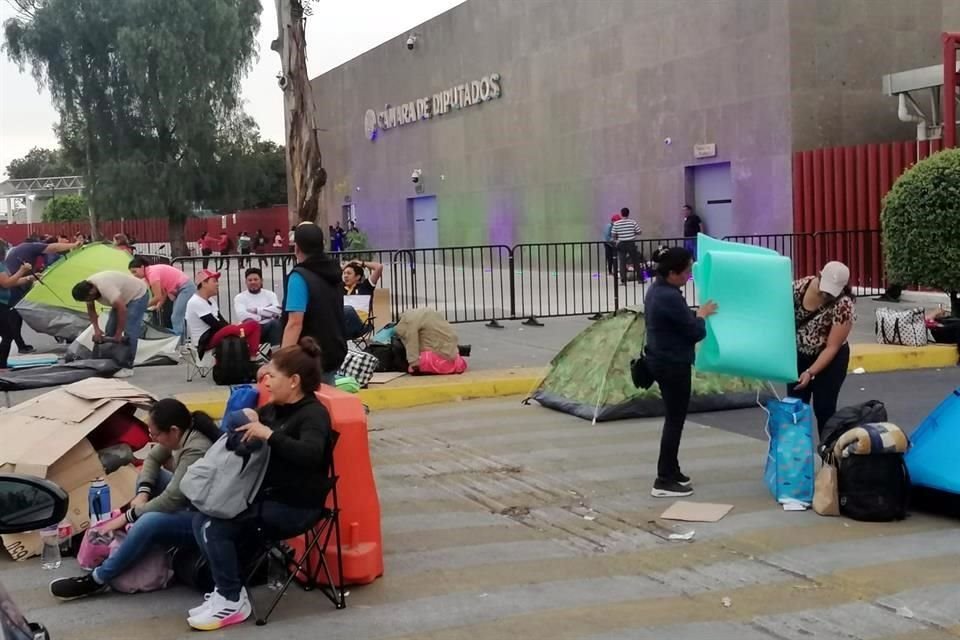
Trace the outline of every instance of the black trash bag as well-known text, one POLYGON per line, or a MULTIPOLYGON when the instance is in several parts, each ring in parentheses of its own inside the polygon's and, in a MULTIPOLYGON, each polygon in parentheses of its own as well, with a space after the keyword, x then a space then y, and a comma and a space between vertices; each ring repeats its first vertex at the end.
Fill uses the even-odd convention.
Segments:
POLYGON ((378 343, 373 343, 368 346, 366 352, 376 357, 379 363, 376 372, 406 372, 408 367, 405 348, 402 342, 397 336, 393 336, 390 344, 378 343))
POLYGON ((130 361, 131 348, 128 342, 125 340, 121 342, 111 340, 100 343, 95 343, 92 351, 93 359, 97 359, 112 360, 120 366, 126 366, 130 361))
POLYGON ((877 400, 871 400, 862 404, 840 409, 827 421, 820 434, 820 444, 818 451, 822 459, 826 460, 826 454, 832 451, 837 440, 850 429, 869 423, 887 422, 888 416, 884 403, 877 400))

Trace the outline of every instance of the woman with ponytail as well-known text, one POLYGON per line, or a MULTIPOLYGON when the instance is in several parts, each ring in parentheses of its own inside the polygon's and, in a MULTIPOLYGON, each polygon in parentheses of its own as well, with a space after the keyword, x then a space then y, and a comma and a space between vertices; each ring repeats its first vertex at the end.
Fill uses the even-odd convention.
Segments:
POLYGON ((191 412, 184 404, 173 398, 159 400, 150 410, 147 421, 149 435, 156 444, 147 456, 138 479, 136 496, 125 513, 97 528, 104 532, 117 530, 133 524, 123 542, 102 565, 89 574, 79 577, 56 579, 50 585, 51 594, 67 601, 107 590, 108 583, 129 568, 154 545, 175 546, 193 546, 192 521, 196 512, 190 509, 190 504, 179 488, 180 481, 189 466, 201 458, 221 433, 214 422, 205 412, 191 412))
POLYGON ((212 630, 243 622, 251 614, 251 604, 241 581, 238 544, 260 530, 267 531, 273 539, 286 539, 304 533, 319 520, 331 484, 324 463, 332 432, 329 414, 315 396, 323 374, 319 346, 311 337, 303 337, 296 343, 276 351, 264 373, 272 401, 257 412, 249 411, 247 424, 236 428, 245 443, 257 441, 270 448, 270 458, 260 492, 254 502, 246 511, 229 520, 197 515, 194 524, 196 540, 209 562, 216 588, 202 604, 189 611, 188 625, 197 630, 212 630))

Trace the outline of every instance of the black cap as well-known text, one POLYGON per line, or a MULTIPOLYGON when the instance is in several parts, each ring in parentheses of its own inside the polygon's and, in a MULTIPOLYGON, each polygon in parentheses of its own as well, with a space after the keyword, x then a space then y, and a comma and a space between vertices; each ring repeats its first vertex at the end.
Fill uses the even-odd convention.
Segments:
POLYGON ((295 244, 303 254, 308 255, 320 254, 324 252, 324 235, 320 227, 311 222, 302 222, 296 228, 294 238, 295 244))

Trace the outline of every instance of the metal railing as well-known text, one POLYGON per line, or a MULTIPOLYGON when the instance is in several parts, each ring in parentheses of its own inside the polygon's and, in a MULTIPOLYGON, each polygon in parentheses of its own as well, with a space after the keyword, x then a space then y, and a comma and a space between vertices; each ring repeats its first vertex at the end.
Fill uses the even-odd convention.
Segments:
MULTIPOLYGON (((377 286, 390 290, 391 314, 395 321, 406 310, 427 305, 439 311, 452 323, 485 322, 497 327, 502 320, 525 320, 530 324, 539 324, 539 318, 603 314, 641 305, 654 273, 653 255, 660 247, 693 246, 693 242, 685 238, 639 239, 637 243, 637 265, 627 264, 627 282, 622 282, 616 250, 602 242, 580 242, 473 246, 421 249, 365 250, 332 254, 343 263, 356 260, 381 262, 385 268, 377 286)), ((853 286, 874 290, 884 287, 879 230, 791 234, 729 236, 723 239, 769 248, 793 259, 795 278, 815 274, 829 260, 841 260, 851 268, 853 286)), ((293 254, 265 254, 175 258, 172 262, 192 277, 206 265, 223 273, 220 283, 220 311, 228 320, 233 318, 232 298, 245 288, 244 270, 248 265, 262 268, 264 285, 283 299, 285 278, 296 261, 293 254)), ((684 294, 691 307, 699 304, 693 280, 684 287, 684 294)))

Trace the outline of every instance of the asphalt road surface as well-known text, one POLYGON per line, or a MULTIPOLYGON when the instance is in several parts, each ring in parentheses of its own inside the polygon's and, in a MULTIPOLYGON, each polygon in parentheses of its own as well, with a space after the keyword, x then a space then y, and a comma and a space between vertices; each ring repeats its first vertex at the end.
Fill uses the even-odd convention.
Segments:
MULTIPOLYGON (((960 386, 960 367, 949 369, 936 369, 848 376, 841 393, 839 406, 844 407, 875 399, 882 401, 886 405, 890 421, 910 433, 945 399, 950 392, 960 386)), ((764 428, 766 415, 759 407, 754 409, 695 414, 690 417, 689 421, 760 439, 766 439, 764 428)))

